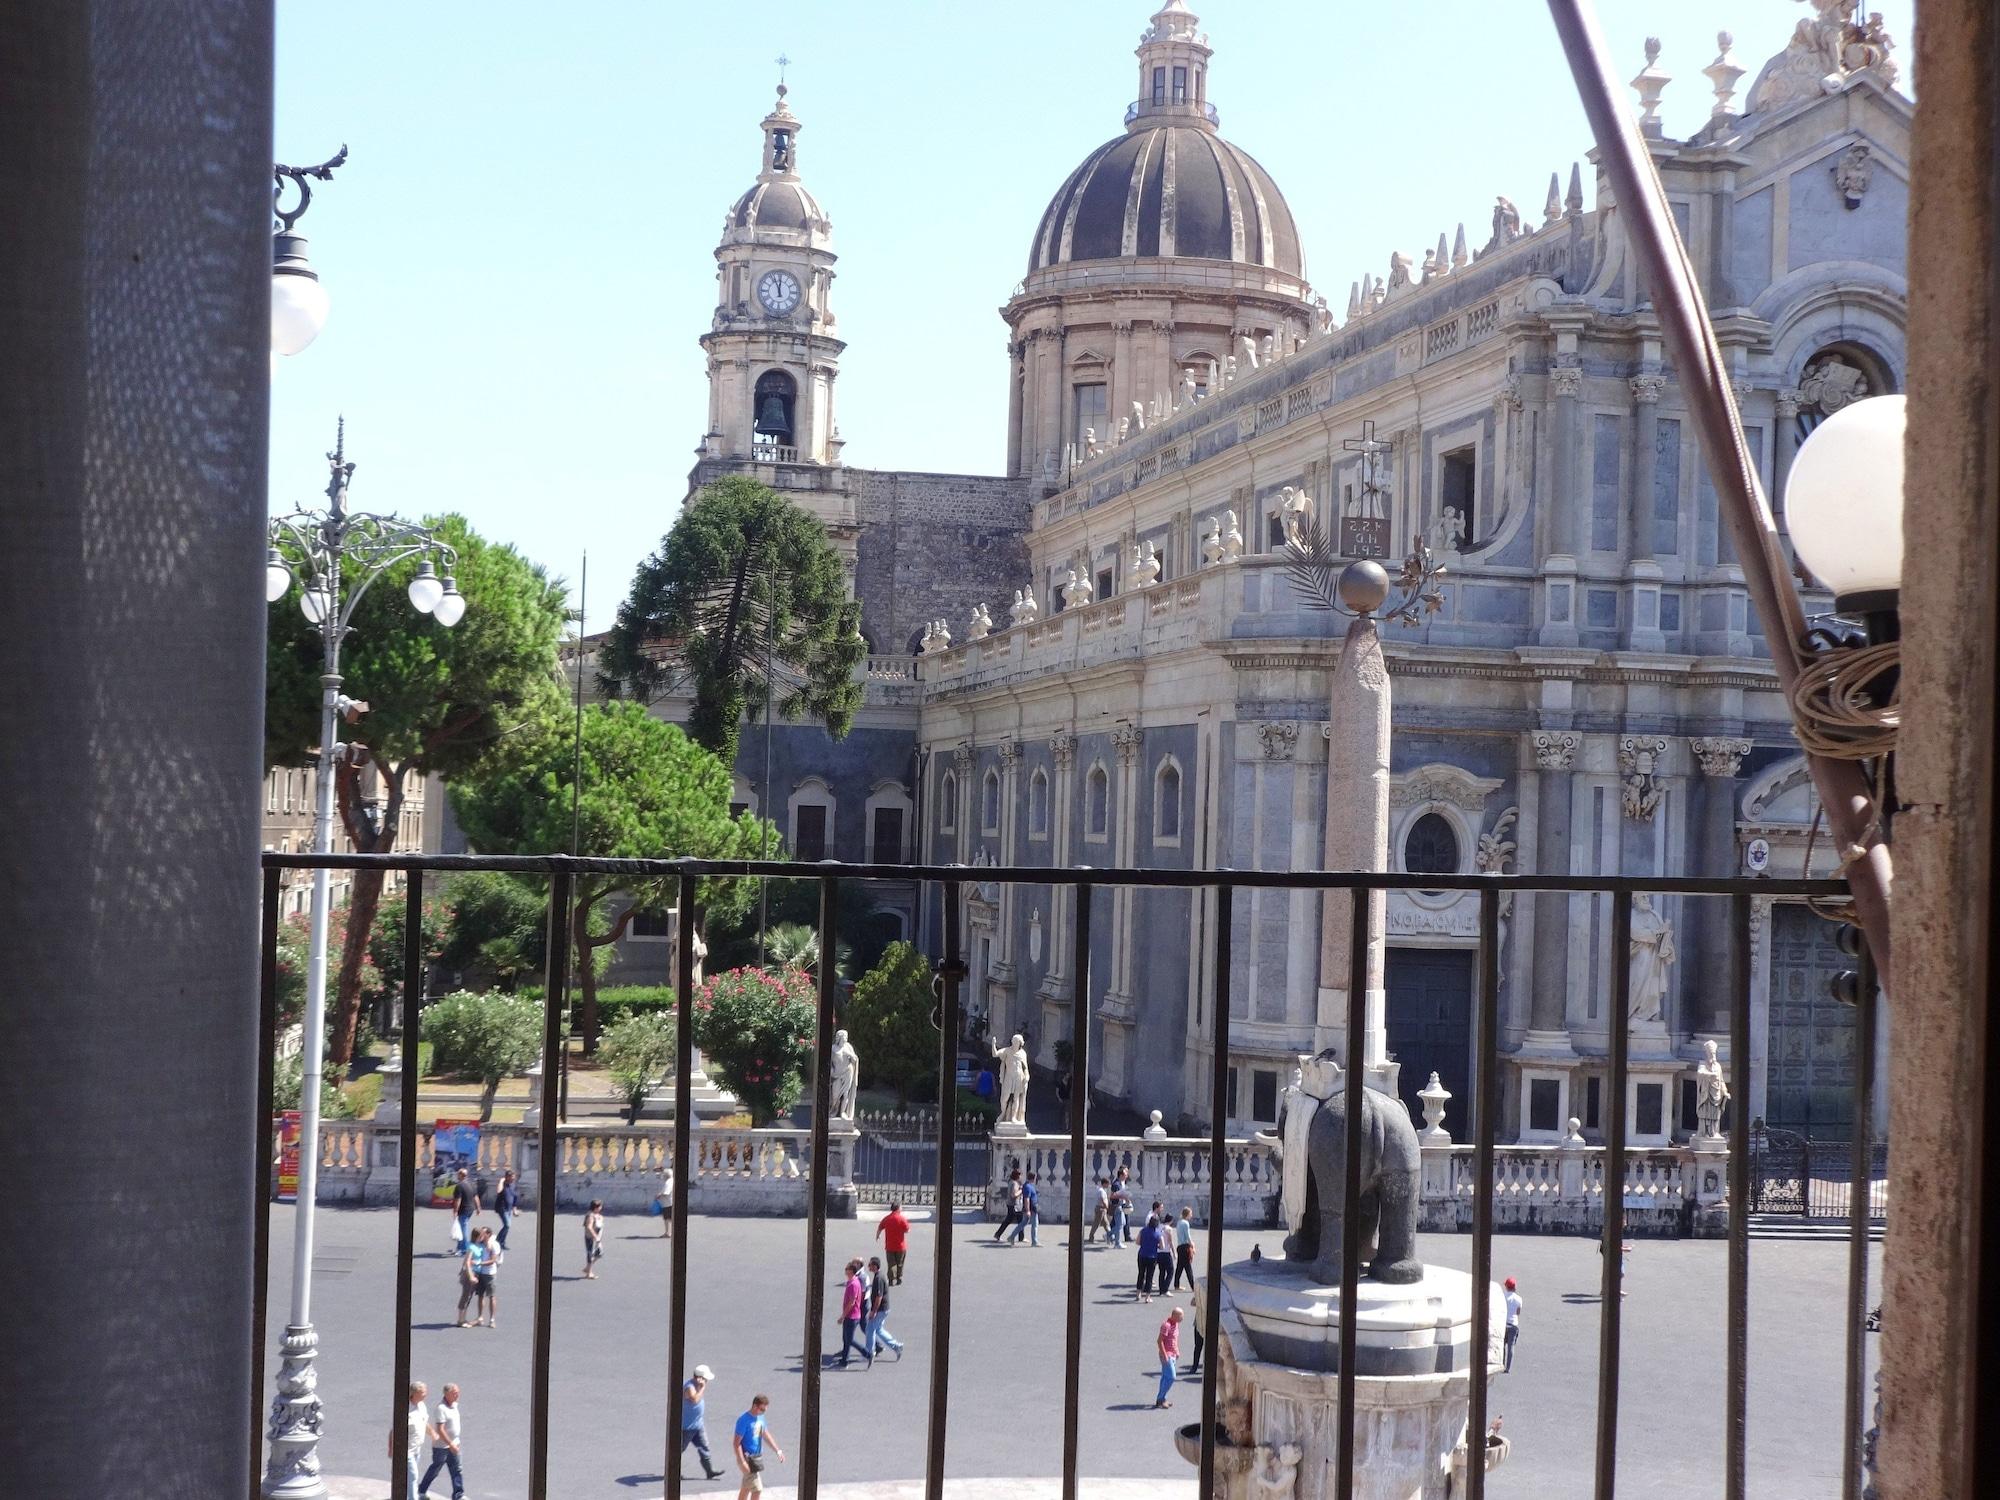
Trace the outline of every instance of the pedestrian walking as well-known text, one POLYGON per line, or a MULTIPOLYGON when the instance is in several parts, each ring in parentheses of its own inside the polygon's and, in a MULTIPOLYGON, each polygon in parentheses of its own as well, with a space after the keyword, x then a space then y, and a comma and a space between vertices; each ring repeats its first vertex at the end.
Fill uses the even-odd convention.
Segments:
MULTIPOLYGON (((443 1386, 435 1422, 430 1424, 431 1452, 429 1465, 413 1492, 419 1500, 428 1500, 430 1485, 441 1470, 448 1470, 452 1484, 452 1500, 464 1500, 465 1493, 462 1466, 462 1416, 459 1405, 460 1389, 456 1384, 448 1383, 443 1386)), ((491 1229, 480 1232, 491 1235, 491 1229)))
POLYGON ((478 1289, 477 1281, 480 1238, 476 1232, 465 1241, 460 1258, 459 1282, 460 1292, 456 1313, 456 1326, 463 1328, 471 1325, 465 1317, 467 1310, 473 1308, 478 1289))
POLYGON ((1024 1197, 1022 1170, 1017 1166, 1010 1170, 1007 1182, 1007 1204, 1004 1218, 992 1237, 994 1242, 999 1242, 1009 1228, 1017 1225, 1020 1221, 1024 1197))
POLYGON ((519 1196, 516 1173, 510 1169, 505 1171, 494 1199, 494 1207, 500 1219, 497 1242, 500 1250, 504 1252, 507 1248, 512 1219, 518 1208, 519 1196))
POLYGON ((1120 1166, 1114 1175, 1110 1189, 1110 1220, 1111 1240, 1114 1245, 1122 1245, 1130 1242, 1131 1234, 1128 1222, 1131 1206, 1128 1184, 1128 1169, 1120 1166))
POLYGON ((1510 1276, 1504 1280, 1505 1302, 1505 1325, 1503 1359, 1503 1373, 1510 1373, 1515 1347, 1518 1339, 1522 1299, 1518 1292, 1516 1279, 1510 1276))
POLYGON ((1184 1206, 1173 1227, 1175 1239, 1175 1265, 1172 1290, 1179 1290, 1182 1277, 1185 1277, 1189 1289, 1193 1290, 1196 1285, 1194 1269, 1194 1249, 1192 1235, 1192 1206, 1184 1206))
POLYGON ((670 1163, 664 1170, 662 1185, 656 1196, 654 1210, 662 1221, 662 1237, 672 1239, 673 1203, 675 1184, 673 1169, 670 1163))
POLYGON ((770 1403, 769 1396, 760 1393, 753 1397, 750 1407, 736 1421, 733 1438, 733 1449, 742 1477, 737 1500, 749 1500, 750 1495, 763 1491, 763 1451, 767 1444, 781 1463, 787 1461, 783 1451, 769 1434, 766 1416, 770 1403))
POLYGON ((681 1440, 679 1452, 684 1453, 691 1444, 695 1448, 706 1478, 711 1480, 723 1477, 723 1471, 714 1465, 705 1427, 705 1399, 708 1387, 716 1377, 711 1368, 704 1364, 698 1364, 682 1388, 681 1440))
POLYGON ((1171 1215, 1162 1210, 1154 1215, 1158 1224, 1155 1254, 1155 1265, 1158 1295, 1170 1296, 1176 1255, 1174 1222, 1171 1215))
POLYGON ((1179 1349, 1179 1329, 1184 1315, 1182 1309, 1175 1306, 1161 1325, 1156 1340, 1160 1366, 1160 1378, 1154 1405, 1155 1409, 1169 1408, 1172 1404, 1168 1396, 1176 1380, 1179 1349))
POLYGON ((1153 1300, 1153 1284, 1158 1266, 1161 1232, 1157 1218, 1150 1216, 1139 1232, 1137 1254, 1138 1273, 1136 1287, 1136 1299, 1144 1304, 1153 1300))
MULTIPOLYGON (((1630 1241, 1620 1241, 1618 1272, 1619 1278, 1619 1294, 1622 1299, 1626 1294, 1624 1283, 1629 1267, 1631 1248, 1630 1241)), ((1601 1258, 1603 1254, 1603 1243, 1600 1239, 1597 1248, 1601 1258)))
POLYGON ((1186 1373, 1190 1377, 1199 1376, 1204 1347, 1204 1339, 1198 1311, 1194 1316, 1192 1361, 1186 1373))
POLYGON ((452 1204, 454 1249, 462 1252, 469 1239, 471 1220, 480 1207, 480 1199, 475 1186, 471 1183, 467 1168, 461 1167, 456 1170, 452 1204))
POLYGON ((876 1237, 882 1240, 887 1257, 887 1274, 891 1286, 901 1285, 906 1261, 910 1223, 903 1213, 899 1202, 891 1202, 888 1213, 878 1222, 876 1237))
POLYGON ((863 1262, 855 1258, 846 1264, 839 1315, 842 1327, 843 1341, 838 1363, 840 1368, 849 1368, 853 1350, 859 1347, 867 1364, 872 1368, 872 1354, 862 1333, 867 1305, 867 1290, 862 1274, 863 1262))
POLYGON ((1036 1174, 1030 1170, 1026 1175, 1021 1187, 1022 1204, 1020 1222, 1015 1225, 1011 1243, 1020 1243, 1025 1229, 1032 1247, 1038 1247, 1039 1192, 1036 1182, 1036 1174))
POLYGON ((389 1457, 394 1458, 400 1445, 405 1457, 407 1477, 407 1493, 413 1496, 418 1492, 419 1461, 430 1431, 430 1426, 426 1404, 427 1386, 422 1381, 412 1381, 408 1388, 409 1407, 407 1413, 405 1431, 401 1434, 391 1431, 388 1448, 389 1457))
POLYGON ((603 1232, 604 1222, 602 1200, 592 1200, 583 1221, 584 1244, 586 1259, 583 1279, 595 1279, 594 1265, 603 1255, 603 1232))
POLYGON ((496 1274, 503 1257, 496 1242, 496 1232, 490 1225, 473 1230, 473 1240, 468 1259, 473 1278, 472 1292, 475 1298, 473 1326, 497 1327, 497 1297, 496 1274))
POLYGON ((1092 1220, 1087 1236, 1087 1242, 1094 1241, 1101 1230, 1108 1244, 1110 1237, 1110 1197, 1107 1179, 1101 1176, 1097 1180, 1095 1189, 1096 1197, 1092 1220))
POLYGON ((871 1360, 883 1344, 895 1352, 899 1362, 904 1345, 885 1329, 890 1302, 890 1283, 884 1274, 879 1258, 871 1258, 868 1263, 869 1283, 868 1319, 866 1333, 871 1360))

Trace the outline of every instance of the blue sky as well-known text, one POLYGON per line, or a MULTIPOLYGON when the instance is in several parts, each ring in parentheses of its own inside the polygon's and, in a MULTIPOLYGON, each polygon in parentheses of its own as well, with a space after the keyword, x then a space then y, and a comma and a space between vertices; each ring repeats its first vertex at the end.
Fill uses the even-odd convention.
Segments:
MULTIPOLYGON (((1133 48, 1157 0, 1022 0, 1009 4, 763 0, 753 7, 603 0, 581 5, 285 0, 278 11, 277 155, 292 164, 319 162, 346 141, 353 155, 300 224, 333 303, 326 331, 274 376, 271 482, 274 510, 318 496, 337 414, 347 414, 356 506, 413 515, 453 508, 573 582, 589 549, 589 627, 600 629, 675 515, 707 416, 701 334, 714 306, 713 250, 726 206, 753 180, 781 52, 800 119, 800 173, 834 222, 838 331, 848 341, 836 398, 848 463, 874 467, 997 473, 1005 455, 1005 330, 996 312, 1024 271, 1030 235, 1048 198, 1087 151, 1118 133, 1137 78, 1133 48)), ((1315 284, 1339 312, 1362 272, 1385 274, 1392 249, 1420 253, 1463 221, 1475 246, 1485 238, 1496 192, 1538 220, 1550 173, 1583 157, 1590 139, 1545 8, 1536 0, 1447 0, 1367 5, 1311 0, 1191 0, 1215 49, 1209 94, 1228 138, 1258 158, 1288 196, 1315 284)), ((1746 88, 1806 10, 1785 0, 1598 0, 1620 77, 1638 73, 1648 32, 1661 35, 1668 132, 1690 134, 1708 117, 1717 29, 1731 29, 1746 88)), ((1875 0, 1896 40, 1908 87, 1910 0, 1875 0)))

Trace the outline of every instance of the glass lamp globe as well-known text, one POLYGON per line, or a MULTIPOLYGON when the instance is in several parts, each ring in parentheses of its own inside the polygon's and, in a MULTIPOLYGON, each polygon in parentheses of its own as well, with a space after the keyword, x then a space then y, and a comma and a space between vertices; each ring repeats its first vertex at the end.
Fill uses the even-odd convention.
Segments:
POLYGON ((332 596, 323 579, 315 577, 309 581, 301 595, 300 607, 307 620, 314 624, 321 624, 331 615, 333 603, 332 596))
POLYGON ((437 576, 432 564, 427 561, 422 564, 417 574, 409 584, 407 592, 412 606, 421 613, 432 613, 444 596, 444 586, 437 576))
POLYGON ((305 349, 324 327, 330 310, 328 293, 316 278, 291 272, 280 272, 272 276, 272 349, 276 354, 293 355, 305 349))
POLYGON ((274 547, 267 552, 267 602, 274 603, 281 599, 292 585, 292 574, 274 547))
POLYGON ((1858 400, 1824 420, 1799 447, 1788 476, 1784 500, 1787 523, 1800 559, 1834 594, 1837 608, 1860 612, 1895 609, 1903 561, 1903 509, 1905 396, 1891 395, 1858 400))
POLYGON ((456 587, 455 580, 448 576, 442 580, 442 594, 431 612, 438 623, 448 628, 458 623, 465 613, 466 600, 456 587))

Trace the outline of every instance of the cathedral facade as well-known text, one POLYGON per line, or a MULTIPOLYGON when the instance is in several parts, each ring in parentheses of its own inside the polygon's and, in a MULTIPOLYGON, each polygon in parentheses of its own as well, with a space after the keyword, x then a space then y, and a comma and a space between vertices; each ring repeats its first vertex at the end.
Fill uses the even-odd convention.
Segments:
MULTIPOLYGON (((846 741, 802 725, 745 730, 737 798, 776 819, 797 857, 1010 864, 1305 870, 1323 866, 1331 666, 1344 621, 1316 607, 1288 564, 1288 526, 1363 521, 1393 564, 1422 537, 1447 566, 1443 608, 1418 628, 1383 627, 1393 691, 1391 869, 1646 875, 1830 872, 1833 864, 1774 672, 1607 184, 1554 175, 1538 214, 1509 203, 1349 288, 1343 317, 1313 290, 1285 196, 1254 158, 1219 135, 1208 39, 1181 0, 1170 0, 1144 31, 1125 128, 1062 179, 1029 240, 1026 275, 1009 300, 1008 474, 978 477, 857 470, 840 463, 831 224, 799 176, 799 123, 783 100, 765 121, 762 171, 725 220, 708 352, 711 408, 692 483, 749 472, 819 515, 850 567, 870 644, 868 703, 846 741)), ((1650 60, 1635 82, 1647 138, 1729 360, 1753 458, 1774 501, 1803 434, 1844 403, 1902 387, 1909 100, 1896 91, 1888 39, 1826 14, 1806 22, 1751 81, 1725 50, 1708 69, 1715 112, 1692 138, 1669 139, 1654 116, 1665 77, 1650 60)), ((1024 1033, 1044 1068, 1078 1025, 1090 1026, 1096 1095, 1192 1125, 1205 1120, 1212 1032, 1214 899, 1194 892, 1100 891, 1087 995, 1068 971, 1074 916, 1060 887, 968 886, 969 1008, 992 1034, 1024 1033)), ((1636 1023, 1627 1118, 1634 1144, 1679 1138, 1692 1123, 1692 1071, 1705 1040, 1718 1040, 1750 1114, 1790 1128, 1840 1131, 1855 1067, 1853 1021, 1824 983, 1843 964, 1818 916, 1783 900, 1754 904, 1752 1056, 1727 1059, 1729 948, 1721 903, 1658 897, 1643 920, 1660 1014, 1636 1023)), ((1522 897, 1507 909, 1501 961, 1504 1136, 1530 1141, 1604 1130, 1612 966, 1609 897, 1522 897)), ((1238 1129, 1272 1122, 1292 1057, 1341 1038, 1322 986, 1317 896, 1257 891, 1235 901, 1229 1116, 1238 1129)), ((1408 1097, 1433 1070, 1461 1101, 1470 1095, 1476 900, 1416 893, 1387 901, 1386 1043, 1408 1097)), ((883 896, 932 948, 937 918, 913 887, 883 896)))

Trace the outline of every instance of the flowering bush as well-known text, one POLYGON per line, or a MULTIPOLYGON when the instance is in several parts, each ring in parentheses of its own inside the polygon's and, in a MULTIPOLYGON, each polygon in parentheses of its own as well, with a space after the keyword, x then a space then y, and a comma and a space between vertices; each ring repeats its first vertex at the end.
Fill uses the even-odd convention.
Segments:
POLYGON ((818 998, 812 978, 799 969, 770 971, 738 967, 706 978, 694 1001, 695 1040, 703 1052, 707 1071, 744 1103, 758 1125, 766 1125, 788 1110, 799 1096, 813 1048, 818 998))

